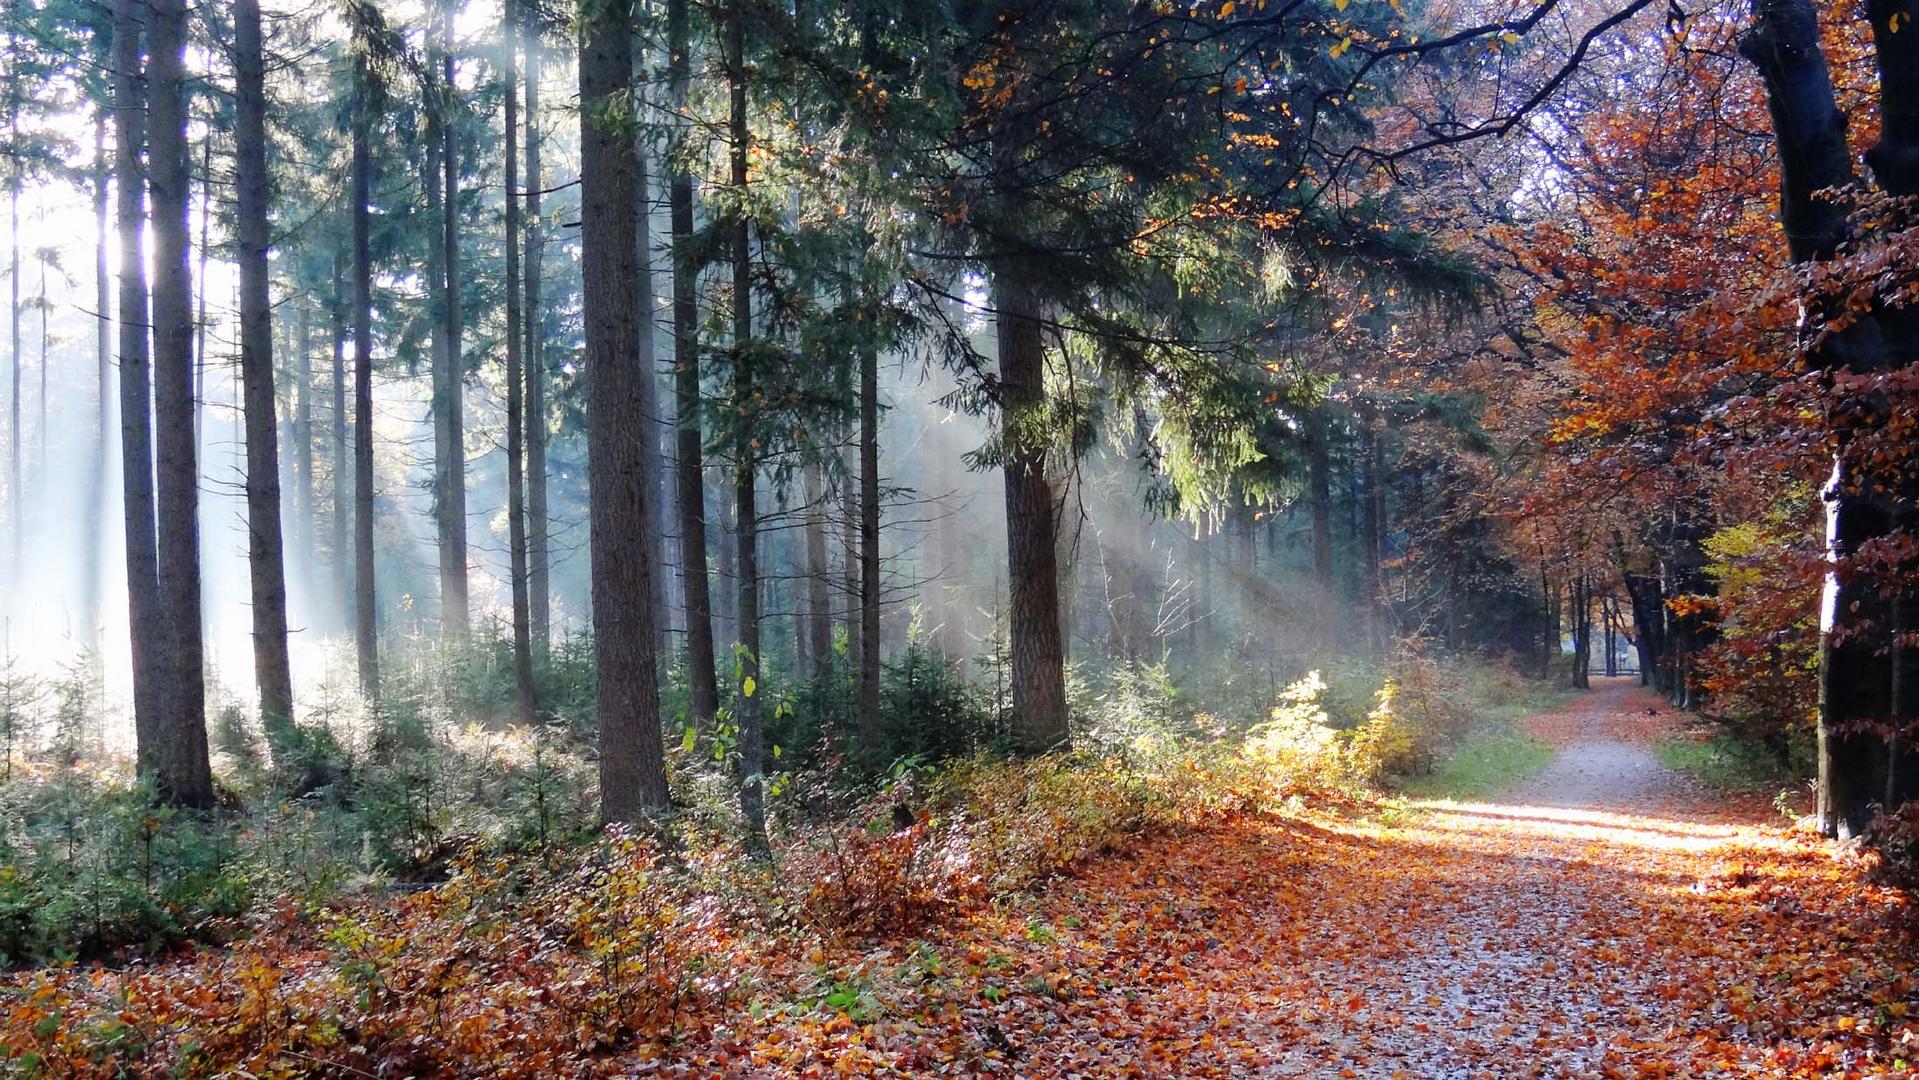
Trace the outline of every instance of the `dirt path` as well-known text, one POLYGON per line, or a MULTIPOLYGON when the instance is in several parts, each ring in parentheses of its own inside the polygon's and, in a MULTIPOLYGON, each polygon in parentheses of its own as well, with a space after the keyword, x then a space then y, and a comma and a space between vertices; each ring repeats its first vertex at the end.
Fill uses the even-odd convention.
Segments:
MULTIPOLYGON (((946 1015, 850 1024, 841 1041, 793 1056, 828 1074, 854 1054, 862 1070, 880 1062, 904 1075, 1476 1078, 1480 1077, 1910 1075, 1856 1062, 1898 1060, 1895 1030, 1914 990, 1895 935, 1873 930, 1898 903, 1820 846, 1715 798, 1657 762, 1648 737, 1671 721, 1654 698, 1621 680, 1532 725, 1562 748, 1549 768, 1493 804, 1434 804, 1405 821, 1366 824, 1338 818, 1243 821, 1210 833, 1161 840, 979 921, 938 945, 946 1015)), ((906 948, 875 958, 878 967, 911 961, 906 948)))

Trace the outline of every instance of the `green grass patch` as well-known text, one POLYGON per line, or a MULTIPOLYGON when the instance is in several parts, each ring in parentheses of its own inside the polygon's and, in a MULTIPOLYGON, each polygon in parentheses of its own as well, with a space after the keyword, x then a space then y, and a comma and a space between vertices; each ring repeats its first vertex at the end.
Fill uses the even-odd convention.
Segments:
POLYGON ((1475 801, 1499 794, 1543 769, 1556 756, 1552 746, 1517 729, 1510 720, 1486 725, 1464 739, 1429 775, 1407 777, 1397 785, 1402 793, 1412 798, 1475 801))
POLYGON ((1668 738, 1655 743, 1654 751, 1659 760, 1670 768, 1692 775, 1712 787, 1728 791, 1763 791, 1793 785, 1811 775, 1810 747, 1796 743, 1787 747, 1782 755, 1778 749, 1753 740, 1721 732, 1706 739, 1668 738))

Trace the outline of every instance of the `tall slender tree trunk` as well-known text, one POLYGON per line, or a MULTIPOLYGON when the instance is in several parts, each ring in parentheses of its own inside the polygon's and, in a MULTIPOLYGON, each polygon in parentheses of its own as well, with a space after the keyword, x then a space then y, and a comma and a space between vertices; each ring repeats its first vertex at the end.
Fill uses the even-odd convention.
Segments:
POLYGON ((168 644, 169 696, 161 703, 160 746, 154 758, 157 792, 166 801, 197 807, 211 806, 214 797, 205 724, 198 516, 198 471, 194 436, 193 339, 195 329, 188 226, 189 166, 184 61, 187 15, 183 0, 149 0, 150 63, 149 68, 149 185, 152 199, 156 278, 152 302, 157 479, 155 509, 158 585, 168 644))
POLYGON ((441 462, 439 555, 443 634, 451 641, 464 641, 469 634, 468 535, 465 482, 464 367, 462 348, 458 102, 453 54, 455 5, 449 1, 442 7, 441 48, 440 163, 443 174, 442 225, 443 229, 442 280, 441 380, 438 418, 444 432, 445 456, 441 462))
POLYGON ((684 160, 686 135, 692 130, 690 88, 691 66, 688 0, 667 0, 669 94, 675 114, 675 137, 682 151, 673 155, 669 189, 673 287, 672 304, 674 353, 676 502, 679 519, 680 575, 686 633, 686 658, 693 723, 704 729, 712 724, 718 701, 715 646, 707 553, 706 502, 703 454, 699 324, 696 290, 699 269, 692 249, 694 225, 693 180, 684 160))
MULTIPOLYGON (((649 491, 649 510, 653 517, 648 529, 649 559, 659 571, 648 578, 653 590, 649 599, 654 611, 654 622, 661 635, 658 655, 665 658, 668 645, 664 545, 666 504, 661 442, 666 430, 661 421, 658 361, 656 343, 657 292, 653 266, 652 193, 647 148, 637 124, 632 142, 634 161, 634 213, 636 245, 635 305, 639 322, 636 361, 640 377, 638 389, 640 404, 649 421, 649 436, 641 447, 649 491)), ((635 91, 646 82, 647 66, 643 44, 636 42, 635 91)))
POLYGON ((1308 415, 1308 503, 1314 576, 1323 596, 1330 596, 1334 584, 1331 533, 1330 427, 1324 403, 1311 409, 1308 415))
POLYGON ((235 0, 233 5, 236 102, 235 122, 237 247, 240 282, 240 360, 246 434, 246 494, 255 672, 261 720, 276 761, 291 750, 294 700, 288 645, 287 598, 283 546, 268 264, 270 240, 265 88, 261 14, 258 0, 235 0))
POLYGON ((347 382, 345 359, 347 335, 343 261, 337 248, 333 257, 332 291, 330 308, 331 328, 331 506, 331 550, 334 581, 334 605, 331 609, 340 628, 351 626, 354 593, 352 563, 348 549, 348 524, 351 504, 348 427, 347 382))
MULTIPOLYGON (((844 623, 847 639, 847 654, 853 683, 854 709, 857 714, 858 694, 858 665, 864 653, 863 638, 863 577, 860 567, 860 512, 856 471, 848 464, 844 471, 840 495, 843 529, 842 574, 845 602, 844 623)), ((858 716, 847 717, 857 736, 858 732, 858 716)))
POLYGON ((757 693, 761 661, 757 487, 758 460, 755 407, 750 220, 745 211, 748 181, 749 130, 743 12, 737 5, 727 15, 725 26, 729 91, 729 169, 738 218, 731 223, 733 392, 735 420, 734 455, 735 536, 737 545, 740 693, 736 719, 741 810, 746 824, 748 849, 761 854, 767 847, 762 779, 764 756, 760 701, 757 693))
POLYGON ((802 467, 803 497, 806 503, 804 535, 807 585, 807 634, 812 662, 808 677, 822 681, 830 670, 832 647, 831 600, 825 527, 827 516, 826 495, 820 463, 814 459, 802 467))
POLYGON ((313 473, 314 452, 313 437, 313 369, 312 365, 310 307, 302 303, 297 310, 294 343, 293 406, 292 442, 294 459, 291 474, 296 481, 293 517, 296 549, 311 551, 315 537, 314 522, 315 487, 313 473))
POLYGON ((117 239, 120 245, 118 291, 119 388, 125 552, 128 591, 135 730, 139 773, 148 777, 156 771, 164 728, 160 714, 170 683, 164 635, 168 632, 159 601, 155 526, 149 345, 149 305, 144 237, 146 224, 143 152, 146 142, 146 98, 143 62, 141 0, 114 0, 113 63, 117 239))
POLYGON ((1385 513, 1383 439, 1380 430, 1370 428, 1366 431, 1360 493, 1362 560, 1362 584, 1372 645, 1376 651, 1384 651, 1391 642, 1390 612, 1386 604, 1383 575, 1385 513))
POLYGON ((378 700, 380 682, 378 656, 373 513, 374 503, 372 376, 370 206, 373 161, 371 149, 372 105, 372 77, 366 57, 355 54, 355 96, 351 149, 354 376, 354 619, 357 669, 361 691, 370 699, 378 700))
POLYGON ((211 157, 212 141, 210 133, 201 140, 200 232, 194 281, 197 288, 193 338, 194 404, 193 420, 196 454, 203 459, 206 454, 205 431, 206 413, 210 395, 208 387, 209 369, 207 354, 207 335, 210 322, 207 309, 207 290, 206 286, 212 204, 211 191, 211 157))
POLYGON ((860 480, 860 598, 861 626, 859 664, 859 727, 869 752, 883 750, 880 705, 881 653, 880 608, 880 487, 878 449, 877 350, 869 343, 861 347, 859 360, 860 480))
POLYGON ((736 544, 728 542, 736 533, 736 507, 732 486, 723 473, 715 483, 715 491, 718 537, 716 542, 714 618, 718 655, 725 671, 725 662, 731 659, 739 642, 737 619, 737 587, 736 544))
POLYGON ((635 365, 640 320, 634 306, 635 255, 633 158, 627 125, 631 123, 632 36, 626 4, 604 4, 583 8, 580 22, 579 85, 581 108, 582 228, 586 349, 592 598, 600 745, 601 815, 609 823, 640 824, 669 809, 661 731, 650 576, 658 569, 647 562, 650 507, 642 444, 652 434, 651 419, 641 411, 635 365))
MULTIPOLYGON (((17 159, 9 163, 9 265, 10 313, 9 480, 8 495, 11 505, 12 529, 12 564, 16 581, 22 568, 26 524, 21 405, 22 399, 22 323, 19 201, 22 187, 21 162, 17 159)), ((18 145, 17 116, 20 107, 13 86, 19 79, 9 78, 9 94, 17 99, 9 101, 9 146, 18 145)), ((9 32, 9 50, 17 49, 17 42, 9 32)))
POLYGON ((524 267, 524 296, 525 438, 528 535, 527 544, 527 577, 530 636, 537 658, 545 659, 551 641, 549 529, 546 466, 548 441, 542 298, 544 227, 541 206, 542 182, 540 117, 541 39, 534 8, 529 6, 524 52, 526 68, 524 90, 525 114, 526 227, 524 267))
POLYGON ((518 181, 516 43, 521 16, 514 0, 504 0, 503 27, 507 39, 504 96, 505 282, 506 348, 505 352, 507 491, 513 665, 516 693, 516 715, 523 726, 536 721, 537 698, 533 670, 527 556, 527 529, 524 484, 524 388, 522 367, 519 194, 516 187, 518 181))
POLYGON ((101 109, 95 117, 93 188, 96 231, 95 270, 95 309, 98 438, 92 443, 91 478, 86 513, 86 563, 80 639, 85 647, 96 649, 100 646, 101 615, 105 571, 104 562, 105 494, 108 438, 111 424, 112 362, 113 344, 109 258, 109 189, 111 173, 107 149, 108 109, 101 109))
POLYGON ((1043 430, 1045 358, 1038 300, 1016 264, 993 268, 992 294, 996 317, 1001 388, 1001 416, 1008 543, 1013 745, 1024 754, 1042 753, 1066 744, 1068 733, 1059 614, 1056 506, 1046 465, 1048 433, 1043 430))

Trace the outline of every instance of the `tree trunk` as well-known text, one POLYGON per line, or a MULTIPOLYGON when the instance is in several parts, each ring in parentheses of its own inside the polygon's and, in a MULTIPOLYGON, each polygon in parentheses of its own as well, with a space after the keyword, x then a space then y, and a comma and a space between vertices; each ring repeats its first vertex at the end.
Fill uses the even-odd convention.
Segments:
POLYGON ((1333 586, 1333 561, 1331 545, 1331 496, 1329 426, 1324 404, 1312 408, 1308 414, 1308 496, 1314 575, 1323 597, 1330 597, 1333 586))
POLYGON ((214 799, 204 715, 204 675, 198 521, 198 469, 194 435, 193 340, 195 331, 188 227, 189 171, 184 61, 187 15, 183 0, 149 0, 149 178, 155 245, 152 310, 156 461, 155 536, 159 593, 167 642, 168 692, 156 730, 161 742, 154 760, 157 793, 165 801, 197 807, 211 806, 214 799))
MULTIPOLYGON (((742 208, 731 223, 733 387, 735 414, 734 455, 735 535, 737 544, 740 693, 736 719, 740 801, 749 852, 764 853, 767 847, 762 777, 765 767, 760 702, 757 690, 761 661, 761 642, 756 491, 758 461, 754 380, 750 220, 742 208)), ((743 13, 736 5, 726 19, 729 107, 729 172, 737 206, 747 205, 749 131, 743 13)))
POLYGON ((1571 688, 1583 690, 1590 688, 1589 676, 1591 632, 1591 603, 1589 578, 1582 572, 1574 577, 1570 591, 1572 609, 1570 613, 1574 647, 1569 681, 1571 688))
POLYGON ((1386 604, 1383 574, 1385 516, 1383 440, 1380 430, 1370 428, 1366 431, 1360 492, 1361 584, 1371 631, 1369 637, 1375 652, 1386 652, 1391 640, 1391 614, 1386 604))
POLYGON ((520 251, 520 216, 518 184, 518 110, 516 76, 516 41, 521 17, 515 0, 504 0, 503 29, 506 37, 503 134, 504 142, 505 239, 505 307, 506 329, 505 358, 507 485, 512 652, 517 720, 525 726, 536 722, 537 701, 532 658, 524 471, 524 388, 522 366, 520 251))
MULTIPOLYGON (((844 467, 840 498, 842 514, 842 577, 845 600, 844 625, 847 638, 847 653, 853 688, 853 707, 856 714, 858 703, 858 664, 863 654, 863 577, 860 568, 859 522, 860 518, 856 476, 852 467, 844 467)), ((849 727, 857 734, 857 715, 849 715, 847 719, 849 727)))
POLYGON ((111 175, 106 140, 110 117, 104 109, 96 116, 93 179, 96 226, 95 278, 97 397, 98 436, 92 448, 91 477, 86 515, 86 545, 85 598, 82 605, 81 643, 97 651, 100 644, 102 601, 105 589, 104 544, 107 459, 112 407, 112 353, 113 345, 109 256, 109 187, 111 175))
POLYGON ((438 416, 444 430, 445 452, 441 467, 439 556, 443 635, 454 642, 464 641, 469 634, 468 537, 465 482, 464 391, 464 363, 462 353, 461 271, 459 220, 459 180, 458 95, 454 81, 454 3, 443 6, 440 117, 443 227, 442 284, 443 293, 442 368, 438 416))
MULTIPOLYGON (((638 315, 636 363, 640 404, 650 426, 641 450, 650 494, 649 559, 658 572, 650 577, 654 623, 661 636, 656 652, 663 658, 668 648, 664 546, 666 502, 661 449, 662 426, 658 384, 659 368, 656 347, 657 294, 653 268, 652 207, 651 179, 645 141, 636 125, 632 142, 634 161, 634 214, 636 253, 635 304, 638 315)), ((635 87, 643 87, 648 73, 643 43, 636 46, 635 87)))
POLYGON ((374 164, 371 151, 371 75, 366 57, 356 53, 351 173, 355 376, 354 380, 354 620, 357 668, 360 688, 369 699, 377 700, 379 693, 375 583, 372 370, 371 311, 371 263, 369 205, 374 164))
POLYGON ((823 681, 831 668, 832 632, 830 589, 825 525, 827 516, 825 487, 819 462, 808 461, 802 468, 803 496, 806 504, 804 536, 808 603, 806 629, 813 667, 805 674, 816 681, 823 681))
POLYGON ((126 572, 128 577, 130 638, 138 773, 145 777, 157 771, 164 731, 160 709, 171 691, 165 638, 168 628, 160 607, 156 553, 149 348, 149 301, 144 237, 146 226, 142 152, 145 145, 146 109, 141 36, 144 17, 139 0, 114 0, 114 104, 117 237, 121 248, 118 272, 119 393, 126 572))
POLYGON ((234 27, 237 256, 240 279, 240 360, 246 434, 246 492, 255 672, 261 720, 276 761, 291 750, 294 701, 288 646, 287 597, 284 562, 268 266, 270 240, 265 88, 261 15, 258 0, 235 0, 232 9, 234 27))
POLYGON ((1659 580, 1656 576, 1625 574, 1624 583, 1631 606, 1634 631, 1633 640, 1639 659, 1641 686, 1657 687, 1663 651, 1664 601, 1659 580))
POLYGON ((881 650, 880 613, 880 487, 878 449, 877 350, 867 344, 860 349, 859 394, 860 443, 860 511, 861 649, 858 660, 859 676, 859 726, 868 751, 883 749, 880 708, 881 650))
POLYGON ((208 389, 209 367, 207 356, 207 335, 210 322, 207 310, 207 268, 210 246, 209 237, 212 214, 211 179, 211 161, 212 139, 209 132, 201 141, 200 231, 197 266, 192 280, 198 288, 193 336, 194 405, 193 420, 196 457, 205 457, 205 421, 210 394, 208 389))
POLYGON ((335 606, 333 610, 339 628, 350 626, 353 602, 352 565, 348 552, 349 491, 347 383, 345 361, 347 335, 345 313, 344 276, 340 252, 336 249, 333 259, 333 283, 330 314, 332 326, 331 340, 332 514, 331 527, 335 606))
POLYGON ((1020 753, 1039 754, 1064 745, 1069 737, 1059 616, 1056 507, 1046 465, 1048 433, 1045 429, 1045 359, 1038 299, 1015 265, 994 267, 992 286, 998 342, 1006 515, 1008 535, 1011 676, 1013 744, 1020 753))
POLYGON ((535 7, 529 4, 525 56, 526 216, 524 306, 525 425, 529 630, 533 648, 540 659, 546 658, 551 642, 551 605, 546 453, 548 439, 542 296, 544 229, 541 207, 542 168, 541 164, 540 107, 541 43, 535 7))
MULTIPOLYGON (((711 727, 718 705, 715 646, 707 552, 698 313, 696 294, 698 269, 692 249, 694 225, 692 176, 681 154, 674 154, 669 190, 673 272, 673 316, 675 416, 675 477, 679 522, 680 573, 686 635, 687 664, 692 722, 703 730, 711 727)), ((691 63, 687 0, 668 0, 669 91, 676 117, 689 118, 691 63)), ((675 132, 675 140, 684 140, 685 128, 675 132)))
POLYGON ((304 303, 298 307, 295 332, 292 441, 294 460, 290 474, 296 481, 293 516, 295 549, 312 552, 315 537, 314 522, 315 487, 313 473, 313 374, 311 350, 311 308, 304 303))
POLYGON ((633 154, 627 125, 631 122, 632 37, 625 5, 611 4, 583 8, 580 27, 579 75, 585 350, 588 413, 589 533, 600 752, 601 817, 606 823, 648 824, 670 809, 661 730, 650 577, 657 569, 648 563, 650 508, 642 445, 651 434, 651 419, 641 411, 635 364, 640 319, 634 308, 635 255, 633 154))
MULTIPOLYGON (((16 159, 9 164, 9 283, 10 295, 9 496, 12 517, 11 562, 15 581, 23 571, 26 495, 24 481, 22 436, 22 324, 19 202, 22 183, 21 177, 22 163, 16 159)), ((17 124, 18 100, 9 100, 9 147, 18 145, 17 124)), ((17 41, 9 32, 9 55, 17 49, 17 41)), ((18 82, 18 78, 9 78, 10 87, 18 82)))
POLYGON ((737 510, 732 485, 721 476, 715 493, 719 530, 716 565, 717 590, 714 617, 719 657, 723 663, 733 657, 740 639, 737 621, 737 587, 736 544, 727 542, 736 534, 737 510))

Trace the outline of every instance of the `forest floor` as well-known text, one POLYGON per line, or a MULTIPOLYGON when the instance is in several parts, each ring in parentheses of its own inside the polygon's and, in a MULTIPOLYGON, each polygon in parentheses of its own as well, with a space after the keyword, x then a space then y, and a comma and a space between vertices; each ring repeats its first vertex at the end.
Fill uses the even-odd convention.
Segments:
POLYGON ((872 944, 862 955, 811 955, 823 990, 811 1007, 757 1005, 624 1061, 639 1073, 766 1075, 844 1074, 1223 1077, 1902 1076, 1919 1053, 1909 909, 1901 894, 1867 880, 1864 856, 1793 831, 1763 797, 1729 798, 1663 766, 1650 749, 1682 720, 1628 680, 1606 680, 1591 693, 1523 725, 1559 751, 1548 767, 1492 802, 1426 802, 1364 814, 1242 819, 1196 834, 1156 837, 919 941, 872 944))

